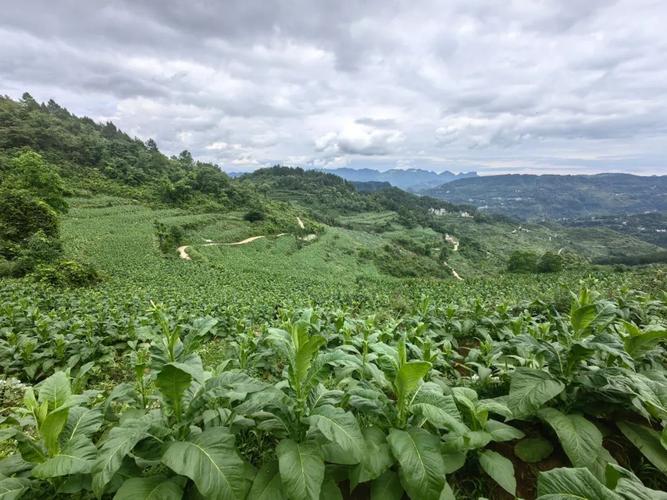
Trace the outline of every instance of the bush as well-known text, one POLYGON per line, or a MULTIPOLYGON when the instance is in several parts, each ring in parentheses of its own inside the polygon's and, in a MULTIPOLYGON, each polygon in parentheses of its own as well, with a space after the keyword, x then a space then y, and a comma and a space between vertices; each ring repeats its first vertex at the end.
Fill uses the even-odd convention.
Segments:
POLYGON ((12 275, 18 277, 23 276, 33 270, 38 264, 54 262, 62 256, 62 242, 57 238, 48 237, 40 230, 25 241, 21 246, 17 247, 15 259, 12 261, 13 267, 12 275))
POLYGON ((537 264, 537 272, 544 273, 558 272, 562 270, 563 266, 563 258, 559 255, 555 253, 551 252, 545 252, 539 260, 537 264))
POLYGON ((101 281, 101 276, 95 268, 88 264, 70 260, 61 260, 54 264, 41 264, 37 266, 31 276, 38 281, 59 287, 81 287, 93 285, 101 281))
POLYGON ((534 272, 537 270, 538 260, 538 256, 532 252, 524 251, 515 251, 510 256, 508 264, 508 271, 513 272, 534 272))
POLYGON ((45 202, 36 198, 26 190, 4 189, 0 193, 0 239, 15 243, 20 243, 41 231, 46 237, 58 238, 58 214, 45 202))
POLYGON ((249 211, 242 217, 247 221, 250 222, 254 222, 261 221, 265 219, 265 213, 259 210, 254 209, 249 211))
POLYGON ((165 254, 172 255, 175 250, 181 243, 184 237, 184 231, 182 227, 178 226, 167 226, 166 224, 156 221, 154 225, 158 239, 158 244, 161 251, 165 254))

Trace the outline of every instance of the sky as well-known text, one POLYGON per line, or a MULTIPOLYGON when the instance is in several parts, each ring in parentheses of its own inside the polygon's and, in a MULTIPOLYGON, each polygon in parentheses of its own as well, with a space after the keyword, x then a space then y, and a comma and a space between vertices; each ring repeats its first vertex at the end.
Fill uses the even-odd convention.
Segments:
POLYGON ((27 91, 40 101, 53 99, 76 114, 114 123, 129 134, 145 140, 152 137, 168 155, 188 149, 197 159, 215 162, 228 171, 245 171, 277 163, 312 168, 416 168, 493 173, 574 173, 623 172, 667 175, 667 3, 663 0, 408 0, 191 0, 23 1, 0 0, 0 93, 17 98, 27 91))

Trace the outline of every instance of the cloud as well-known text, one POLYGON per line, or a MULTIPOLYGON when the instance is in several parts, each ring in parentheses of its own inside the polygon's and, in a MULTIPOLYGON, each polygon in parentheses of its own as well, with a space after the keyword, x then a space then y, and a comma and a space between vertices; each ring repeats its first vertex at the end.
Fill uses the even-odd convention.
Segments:
POLYGON ((395 151, 398 145, 404 141, 405 137, 402 132, 394 130, 383 130, 360 125, 357 123, 347 125, 339 132, 330 132, 318 138, 315 142, 316 151, 331 154, 338 155, 343 154, 368 156, 379 155, 386 155, 395 151))
POLYGON ((560 0, 496 2, 489 0, 426 0, 417 7, 404 0, 352 0, 343 4, 321 0, 226 0, 192 0, 186 8, 174 0, 96 2, 27 0, 5 3, 0 21, 0 91, 17 98, 26 90, 39 100, 54 99, 75 113, 101 120, 111 120, 134 136, 153 139, 170 155, 188 147, 195 157, 221 164, 226 169, 250 168, 282 162, 307 166, 344 165, 388 168, 407 165, 435 170, 475 168, 484 171, 598 171, 608 169, 659 173, 667 171, 667 37, 664 27, 667 4, 650 0, 585 1, 560 0))

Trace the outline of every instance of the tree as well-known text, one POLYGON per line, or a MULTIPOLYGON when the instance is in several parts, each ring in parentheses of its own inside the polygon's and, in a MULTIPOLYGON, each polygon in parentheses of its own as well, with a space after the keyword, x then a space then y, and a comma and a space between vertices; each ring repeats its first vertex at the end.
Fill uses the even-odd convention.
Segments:
POLYGON ((146 142, 145 144, 149 151, 154 152, 158 152, 158 147, 155 141, 151 138, 149 138, 146 142))
POLYGON ((538 256, 530 251, 515 251, 510 256, 508 264, 508 270, 511 272, 535 272, 537 269, 538 256))
POLYGON ((250 222, 255 222, 260 221, 265 219, 265 214, 261 210, 253 209, 249 211, 242 217, 247 221, 250 222))
MULTIPOLYGON (((57 213, 49 205, 26 190, 10 189, 2 189, 0 193, 0 239, 3 243, 3 247, 0 251, 6 254, 15 251, 11 248, 19 245, 40 231, 47 237, 57 238, 59 233, 57 213)), ((14 255, 4 255, 9 258, 14 255)))
POLYGON ((12 168, 11 173, 5 184, 14 188, 23 189, 31 192, 37 197, 41 199, 55 210, 62 213, 67 211, 67 204, 64 198, 65 191, 63 182, 60 176, 52 166, 46 163, 41 155, 33 151, 26 151, 15 157, 11 162, 12 168))
POLYGON ((451 254, 451 250, 447 243, 448 242, 443 242, 443 245, 440 250, 439 256, 439 260, 440 262, 444 262, 448 259, 451 254))
POLYGON ((551 252, 545 252, 538 261, 537 266, 537 271, 541 273, 557 272, 563 269, 563 258, 559 255, 555 253, 551 252))
POLYGON ((191 167, 194 165, 194 161, 191 153, 187 150, 183 150, 178 156, 177 160, 182 166, 187 167, 191 167))

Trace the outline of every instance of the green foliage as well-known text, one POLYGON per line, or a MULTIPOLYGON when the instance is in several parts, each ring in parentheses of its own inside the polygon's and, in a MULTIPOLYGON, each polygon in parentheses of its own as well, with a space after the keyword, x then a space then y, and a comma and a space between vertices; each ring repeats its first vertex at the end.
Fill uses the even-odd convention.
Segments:
POLYGON ((10 174, 2 184, 15 189, 30 191, 35 196, 45 202, 52 208, 58 212, 66 212, 68 207, 64 198, 65 192, 63 180, 54 168, 46 163, 41 155, 33 151, 28 150, 13 158, 10 174))
POLYGON ((513 272, 534 272, 537 270, 538 256, 532 252, 516 251, 510 255, 508 263, 508 271, 513 272))
POLYGON ((559 255, 555 253, 551 252, 545 252, 539 259, 536 266, 536 271, 542 273, 549 273, 558 272, 562 270, 563 266, 563 258, 559 255))
POLYGON ((248 211, 243 217, 244 219, 245 220, 249 222, 254 222, 261 221, 265 219, 265 214, 261 211, 256 209, 248 211))
POLYGON ((535 253, 526 251, 515 251, 510 255, 507 268, 509 272, 550 273, 562 271, 564 261, 562 257, 555 253, 547 251, 543 255, 538 257, 535 253))
POLYGON ((58 217, 56 212, 45 202, 35 197, 26 190, 9 190, 5 189, 0 192, 0 240, 5 246, 5 252, 11 251, 11 246, 20 244, 40 231, 45 235, 52 238, 57 238, 59 233, 58 217))
POLYGON ((82 287, 94 285, 102 280, 101 275, 94 267, 88 264, 70 260, 60 260, 52 264, 38 264, 30 275, 35 279, 43 283, 58 287, 82 287))

